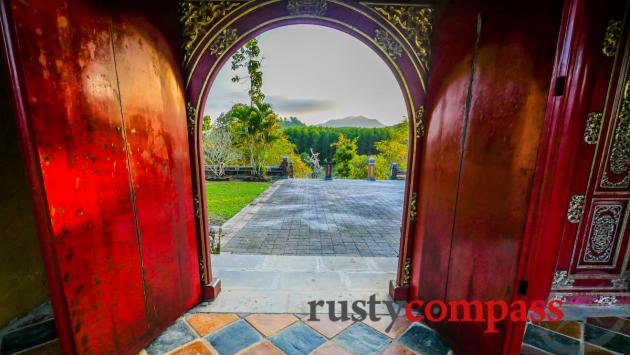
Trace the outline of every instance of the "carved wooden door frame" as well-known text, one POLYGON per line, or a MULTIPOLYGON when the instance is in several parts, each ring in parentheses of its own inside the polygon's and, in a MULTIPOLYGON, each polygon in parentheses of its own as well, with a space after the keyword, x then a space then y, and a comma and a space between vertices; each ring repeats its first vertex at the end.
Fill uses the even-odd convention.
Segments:
POLYGON ((411 255, 415 220, 418 172, 421 160, 422 140, 424 133, 424 104, 429 55, 429 38, 433 11, 428 4, 409 1, 401 1, 391 5, 383 2, 364 2, 333 0, 264 0, 243 1, 180 1, 185 56, 184 65, 190 147, 198 243, 203 295, 205 299, 213 299, 219 291, 220 282, 212 278, 207 219, 201 134, 202 107, 206 100, 213 81, 221 68, 242 45, 256 36, 273 28, 297 24, 314 24, 336 29, 351 35, 364 43, 375 51, 393 72, 403 92, 410 121, 410 139, 408 159, 409 175, 406 183, 397 278, 390 283, 390 294, 396 299, 407 299, 412 259, 411 255))

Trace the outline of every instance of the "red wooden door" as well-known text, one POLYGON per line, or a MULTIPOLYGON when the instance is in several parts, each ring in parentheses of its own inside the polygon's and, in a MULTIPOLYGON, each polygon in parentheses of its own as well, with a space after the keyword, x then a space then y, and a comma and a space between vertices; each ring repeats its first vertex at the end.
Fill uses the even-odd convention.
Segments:
POLYGON ((568 139, 572 154, 570 158, 574 166, 572 179, 565 182, 570 185, 571 197, 567 204, 567 212, 562 235, 562 242, 552 286, 552 297, 569 303, 590 304, 630 303, 628 266, 630 230, 627 226, 630 196, 630 96, 628 28, 627 1, 598 1, 589 3, 588 15, 577 18, 577 32, 571 47, 572 54, 564 97, 573 98, 566 104, 571 106, 573 117, 568 139))
POLYGON ((5 52, 12 48, 17 66, 13 72, 16 105, 23 103, 24 114, 19 118, 27 124, 21 133, 39 163, 29 174, 42 178, 46 222, 40 229, 48 263, 48 279, 65 353, 136 353, 182 313, 200 300, 200 288, 183 88, 179 70, 177 16, 163 16, 177 13, 177 3, 134 2, 128 5, 81 0, 36 0, 27 2, 6 0, 3 15, 5 52))

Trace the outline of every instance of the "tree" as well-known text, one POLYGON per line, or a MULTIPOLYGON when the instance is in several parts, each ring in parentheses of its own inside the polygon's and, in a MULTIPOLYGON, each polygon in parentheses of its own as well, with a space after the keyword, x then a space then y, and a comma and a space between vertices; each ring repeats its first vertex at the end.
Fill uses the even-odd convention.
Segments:
POLYGON ((246 45, 234 54, 232 58, 232 70, 237 71, 242 68, 247 69, 248 76, 242 77, 237 74, 230 80, 237 83, 247 79, 249 80, 250 86, 248 93, 250 100, 250 107, 263 102, 266 96, 262 93, 263 75, 261 68, 262 59, 260 50, 257 39, 254 39, 246 43, 246 45))
POLYGON ((203 132, 203 142, 205 163, 210 169, 215 176, 220 177, 224 175, 223 167, 239 159, 241 154, 233 147, 232 137, 231 133, 224 128, 216 127, 214 128, 203 132))
POLYGON ((343 177, 352 177, 352 165, 351 161, 354 159, 357 154, 357 139, 348 139, 344 134, 340 134, 337 141, 330 146, 335 146, 336 150, 333 159, 336 165, 336 169, 339 175, 343 177))
POLYGON ((409 124, 407 118, 404 121, 398 124, 393 127, 392 134, 389 139, 379 141, 375 143, 376 150, 379 152, 382 159, 387 165, 391 165, 391 163, 397 163, 398 167, 403 170, 407 169, 408 142, 409 138, 409 124))
POLYGON ((272 110, 270 104, 256 102, 251 106, 240 104, 234 105, 230 111, 224 115, 224 121, 236 138, 237 142, 246 153, 249 158, 249 162, 256 170, 259 175, 261 175, 264 156, 266 150, 272 142, 278 138, 278 118, 276 113, 272 110))

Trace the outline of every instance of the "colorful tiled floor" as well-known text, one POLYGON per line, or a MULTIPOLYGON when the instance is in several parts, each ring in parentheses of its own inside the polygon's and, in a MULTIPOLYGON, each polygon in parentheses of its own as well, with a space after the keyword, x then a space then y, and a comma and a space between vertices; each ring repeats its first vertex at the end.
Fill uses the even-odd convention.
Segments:
POLYGON ((542 322, 534 324, 528 324, 521 353, 525 355, 552 354, 576 354, 597 355, 620 354, 630 354, 630 319, 617 317, 601 317, 597 318, 587 318, 583 321, 542 322))
POLYGON ((366 320, 362 322, 344 321, 331 321, 327 315, 318 315, 320 321, 310 321, 307 315, 283 314, 194 313, 185 315, 140 353, 145 355, 166 354, 189 355, 200 354, 247 354, 251 355, 274 354, 298 355, 307 354, 327 355, 344 354, 428 354, 447 355, 450 350, 434 331, 417 323, 411 323, 401 316, 387 332, 389 320, 384 318, 379 321, 366 320))

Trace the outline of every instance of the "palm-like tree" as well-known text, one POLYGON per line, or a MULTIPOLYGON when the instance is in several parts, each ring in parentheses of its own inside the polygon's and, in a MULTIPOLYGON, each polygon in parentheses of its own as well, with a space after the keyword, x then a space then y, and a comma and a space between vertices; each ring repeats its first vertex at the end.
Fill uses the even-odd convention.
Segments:
POLYGON ((255 102, 250 106, 236 103, 226 115, 226 119, 233 123, 234 132, 238 141, 244 142, 250 159, 250 163, 256 170, 257 174, 261 175, 261 164, 266 150, 265 148, 277 138, 278 117, 269 104, 260 102, 255 102))

